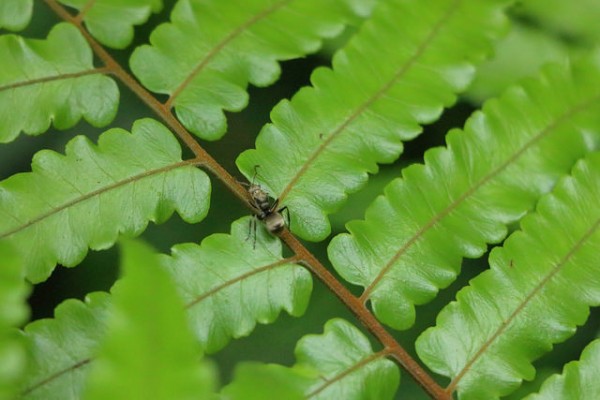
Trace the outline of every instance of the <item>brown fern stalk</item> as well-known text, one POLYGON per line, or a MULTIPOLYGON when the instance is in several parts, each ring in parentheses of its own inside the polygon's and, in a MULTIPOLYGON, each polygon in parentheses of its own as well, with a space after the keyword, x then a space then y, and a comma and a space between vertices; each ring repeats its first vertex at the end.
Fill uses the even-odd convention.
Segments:
MULTIPOLYGON (((384 347, 378 354, 382 357, 387 356, 391 358, 405 370, 423 389, 431 398, 441 400, 452 399, 451 394, 436 383, 433 379, 419 364, 392 336, 375 317, 360 299, 352 294, 297 238, 286 229, 280 234, 280 238, 295 254, 294 258, 328 287, 357 318, 363 325, 384 347)), ((139 97, 180 139, 194 153, 195 158, 189 162, 207 169, 218 179, 241 201, 250 209, 254 211, 250 204, 250 200, 246 189, 213 158, 207 153, 181 123, 175 118, 170 109, 170 104, 164 104, 159 101, 148 91, 111 56, 89 33, 84 27, 82 19, 80 15, 73 16, 61 5, 55 0, 44 0, 49 7, 62 19, 76 26, 87 41, 95 54, 104 64, 101 70, 114 76, 139 97)))

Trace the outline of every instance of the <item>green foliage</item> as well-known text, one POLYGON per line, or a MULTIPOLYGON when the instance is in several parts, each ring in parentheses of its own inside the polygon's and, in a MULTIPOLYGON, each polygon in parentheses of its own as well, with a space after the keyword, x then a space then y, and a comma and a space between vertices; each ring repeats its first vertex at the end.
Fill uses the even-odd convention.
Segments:
POLYGON ((408 329, 415 321, 415 304, 423 304, 431 300, 440 288, 446 287, 457 277, 463 257, 479 258, 486 250, 486 244, 500 242, 507 233, 507 225, 518 220, 533 207, 538 197, 551 189, 558 178, 569 170, 575 161, 599 145, 600 137, 593 128, 600 125, 600 56, 572 67, 556 66, 546 69, 538 80, 531 80, 509 90, 499 99, 485 103, 482 112, 475 113, 468 121, 464 131, 454 130, 447 135, 447 148, 438 148, 427 151, 424 165, 413 165, 403 170, 403 177, 389 184, 383 197, 377 198, 368 209, 364 221, 354 221, 347 224, 350 234, 340 234, 329 245, 329 256, 337 271, 348 281, 364 287, 363 299, 369 299, 378 318, 396 329, 408 329))
POLYGON ((505 241, 504 245, 491 251, 490 269, 472 280, 469 286, 459 291, 456 302, 450 303, 438 316, 436 327, 428 329, 417 341, 417 352, 432 370, 452 378, 452 387, 456 387, 463 399, 495 399, 512 391, 519 385, 521 379, 532 379, 536 371, 530 362, 551 349, 551 345, 563 341, 573 334, 576 326, 584 323, 589 314, 589 306, 600 306, 600 289, 595 278, 600 274, 597 253, 600 243, 600 204, 596 201, 600 193, 600 153, 594 153, 575 166, 572 176, 560 180, 553 192, 541 198, 535 212, 521 220, 521 228, 505 241))
MULTIPOLYGON (((598 6, 583 0, 568 2, 531 0, 509 11, 509 18, 517 21, 504 42, 496 43, 508 27, 505 11, 511 0, 256 0, 237 2, 214 0, 176 0, 163 3, 170 9, 150 19, 163 5, 161 0, 44 0, 31 19, 31 1, 0 0, 0 29, 23 30, 21 35, 0 32, 0 163, 6 170, 0 189, 0 398, 76 400, 83 398, 361 399, 424 398, 492 399, 512 392, 525 380, 542 381, 550 363, 531 364, 558 343, 566 340, 588 319, 589 307, 600 305, 600 274, 597 265, 600 171, 600 52, 591 52, 600 38, 592 21, 598 6), (269 86, 280 77, 280 63, 318 51, 324 45, 334 53, 331 66, 285 75, 311 76, 311 87, 303 87, 287 101, 288 88, 253 89, 252 110, 234 117, 227 139, 217 145, 195 139, 220 140, 227 128, 225 113, 242 110, 249 101, 248 86, 269 86), (172 253, 156 255, 141 244, 124 239, 124 277, 110 290, 88 275, 94 258, 102 259, 95 267, 112 267, 102 251, 84 260, 89 249, 104 250, 122 237, 140 235, 172 253), (63 283, 86 300, 68 299, 61 291, 53 317, 25 324, 28 282, 51 281, 34 288, 33 315, 38 318, 39 290, 62 291, 60 279, 75 273, 89 280, 63 283), (444 146, 426 151, 423 164, 413 164, 439 133, 465 121, 452 119, 466 104, 444 113, 466 91, 464 99, 489 100, 469 118, 463 129, 450 129, 444 146), (280 207, 288 207, 290 230, 269 234, 261 220, 278 215, 280 207), (268 98, 268 109, 279 100, 251 150, 253 123, 262 125, 261 98, 268 98), (254 198, 227 168, 235 162, 254 187, 254 198), (194 226, 208 214, 211 185, 205 170, 218 179, 208 219, 194 226), (428 132, 396 163, 405 144, 424 130, 428 132), (494 245, 488 270, 481 259, 461 266, 465 258, 480 258, 494 245), (9 160, 29 160, 34 153, 31 173, 25 165, 7 165, 9 160), (306 245, 295 237, 320 242, 334 230, 332 242, 306 245), (399 365, 416 380, 403 379, 399 394, 399 365), (50 127, 78 130, 42 136, 50 127), (451 382, 444 388, 432 377, 435 372, 451 382), (84 267, 55 274, 56 265, 84 267), (446 292, 426 308, 415 307, 432 301, 443 288, 446 292), (113 124, 104 134, 88 129, 113 124), (495 45, 495 59, 481 66, 495 45), (523 75, 531 76, 512 87, 506 87, 523 75), (560 62, 538 69, 547 59, 560 62), (127 58, 138 82, 123 63, 127 58), (261 200, 261 189, 273 197, 261 200), (152 25, 132 34, 140 24, 152 25), (363 188, 361 196, 346 197, 363 188)), ((597 342, 559 376, 549 378, 537 398, 595 398, 597 342)), ((597 332, 589 325, 561 351, 576 354, 597 332)), ((284 63, 287 73, 305 62, 284 63)), ((530 395, 532 386, 523 385, 519 394, 530 395)), ((310 63, 326 63, 327 53, 310 63)))
POLYGON ((402 150, 402 141, 411 139, 421 132, 420 124, 429 123, 438 118, 442 110, 455 102, 457 92, 464 90, 472 78, 475 64, 479 62, 490 48, 490 39, 498 36, 504 22, 499 13, 506 1, 473 1, 451 2, 440 0, 421 3, 420 7, 402 0, 390 0, 379 5, 373 16, 343 50, 333 57, 333 69, 317 69, 312 76, 313 87, 300 90, 291 101, 282 101, 271 113, 272 122, 259 133, 255 149, 244 152, 237 160, 238 167, 250 180, 256 165, 260 165, 259 181, 270 193, 288 206, 297 222, 292 227, 293 232, 306 240, 321 241, 331 233, 327 216, 343 203, 348 193, 356 191, 367 182, 367 173, 377 173, 379 163, 390 163, 397 159, 402 150), (399 43, 392 52, 389 43, 399 43))
POLYGON ((600 363, 600 340, 596 340, 588 345, 582 354, 580 360, 568 363, 565 367, 562 375, 555 375, 549 378, 543 385, 539 393, 534 395, 528 396, 525 400, 538 400, 565 399, 582 400, 594 398, 600 391, 599 369, 600 363))
POLYGON ((225 346, 231 337, 237 338, 248 335, 254 328, 256 323, 272 323, 282 309, 295 316, 301 316, 307 307, 312 287, 312 280, 307 270, 282 257, 282 246, 280 241, 267 233, 263 228, 257 230, 255 239, 253 232, 249 232, 250 218, 246 217, 232 223, 231 234, 214 234, 204 239, 201 245, 191 244, 183 244, 175 246, 170 257, 163 256, 162 263, 175 281, 185 302, 194 332, 205 350, 209 352, 214 352, 225 346))
POLYGON ((368 340, 361 332, 349 323, 338 318, 327 322, 323 335, 307 335, 298 342, 296 349, 297 364, 288 369, 276 365, 242 364, 238 367, 233 383, 223 389, 223 393, 234 399, 291 398, 334 399, 343 399, 347 400, 362 399, 380 400, 393 398, 400 379, 398 369, 391 361, 384 359, 382 354, 374 354, 368 340), (281 392, 275 396, 272 391, 258 392, 261 396, 251 397, 246 394, 254 390, 258 387, 274 387, 281 392), (263 384, 257 385, 251 379, 259 379, 263 384))
POLYGON ((210 183, 205 173, 181 160, 181 148, 170 132, 162 124, 150 119, 136 121, 131 134, 117 127, 104 133, 96 146, 83 136, 75 137, 67 146, 65 156, 44 149, 33 158, 31 173, 18 174, 0 183, 0 237, 13 244, 24 259, 26 275, 30 281, 39 282, 47 278, 57 262, 67 266, 77 265, 84 257, 88 248, 103 249, 113 245, 119 233, 137 235, 143 231, 149 221, 162 222, 176 210, 186 221, 197 222, 206 215, 209 203, 210 183))
POLYGON ((133 39, 134 33, 133 26, 142 24, 147 21, 151 13, 155 13, 160 11, 162 7, 162 0, 96 0, 91 2, 88 0, 58 0, 63 4, 75 8, 83 13, 83 20, 87 29, 98 41, 107 46, 120 49, 127 47, 133 39))
POLYGON ((25 329, 25 337, 31 348, 31 366, 23 384, 22 399, 56 400, 79 400, 92 357, 96 354, 101 340, 106 332, 106 321, 109 314, 110 302, 110 296, 102 292, 96 292, 86 296, 85 302, 71 299, 64 302, 55 309, 54 319, 44 319, 31 322, 25 329))
MULTIPOLYGON (((201 245, 183 244, 174 247, 172 256, 161 255, 156 262, 143 257, 145 263, 158 262, 163 267, 155 276, 174 281, 187 310, 188 322, 202 350, 214 352, 226 345, 230 338, 248 335, 255 327, 256 322, 269 323, 274 321, 281 309, 298 316, 303 314, 308 302, 312 286, 310 274, 303 268, 281 257, 282 243, 262 229, 257 230, 256 249, 248 238, 249 216, 234 222, 231 235, 215 234, 204 239, 201 245), (239 254, 247 255, 240 259, 239 254)), ((27 336, 34 353, 33 370, 38 371, 25 385, 28 399, 58 398, 62 399, 79 398, 87 373, 87 366, 97 353, 100 341, 105 333, 112 297, 102 293, 95 293, 84 303, 69 300, 57 308, 54 320, 34 322, 27 327, 27 336), (65 357, 62 353, 65 339, 71 344, 65 357), (80 318, 85 319, 77 330, 72 328, 80 318)), ((158 306, 150 306, 149 300, 163 302, 162 294, 144 295, 132 288, 130 296, 137 295, 143 303, 138 305, 153 315, 158 312, 158 306)), ((117 323, 126 324, 126 315, 112 324, 118 330, 129 331, 117 323)), ((109 345, 115 348, 130 348, 130 345, 120 342, 109 345)), ((138 331, 157 331, 154 328, 139 326, 138 331)), ((135 357, 132 362, 149 362, 146 358, 135 357)), ((117 285, 115 291, 126 290, 117 285)), ((140 252, 133 249, 133 256, 140 252)), ((130 281, 139 281, 131 277, 130 281)))
POLYGON ((327 322, 323 335, 310 335, 303 338, 299 341, 296 350, 297 363, 294 368, 304 371, 312 371, 314 376, 318 376, 305 392, 305 396, 317 399, 385 399, 392 398, 399 383, 400 378, 398 368, 391 361, 384 359, 381 354, 374 354, 367 338, 352 325, 340 318, 327 322))
POLYGON ((22 378, 27 359, 24 343, 13 328, 27 321, 29 310, 25 303, 29 288, 22 278, 22 265, 18 256, 7 244, 0 242, 0 254, 4 255, 0 263, 0 399, 10 399, 17 393, 17 384, 22 378))
POLYGON ((0 2, 0 28, 16 31, 20 30, 26 27, 30 21, 33 7, 33 0, 4 0, 0 2))
POLYGON ((116 114, 119 94, 116 84, 112 79, 99 73, 93 66, 93 55, 89 46, 76 28, 68 24, 58 24, 50 32, 46 40, 27 39, 14 35, 4 35, 0 37, 0 59, 3 63, 0 72, 0 118, 2 125, 0 132, 0 143, 13 141, 21 131, 30 135, 38 135, 48 130, 51 122, 57 129, 66 129, 72 127, 82 118, 94 126, 104 126, 111 122, 116 114))
POLYGON ((276 80, 280 73, 279 61, 298 57, 318 50, 323 38, 333 37, 340 33, 347 21, 356 19, 356 15, 368 12, 370 1, 306 0, 302 1, 266 0, 248 0, 243 2, 179 0, 171 15, 171 23, 161 25, 152 34, 150 39, 152 46, 146 45, 138 47, 133 53, 130 63, 134 73, 146 87, 155 92, 170 95, 169 104, 173 106, 180 121, 192 132, 204 139, 215 140, 223 136, 227 127, 223 110, 238 111, 245 107, 248 101, 246 86, 251 83, 257 86, 266 86, 276 80))
POLYGON ((210 365, 198 364, 201 354, 185 318, 182 301, 177 294, 175 286, 150 249, 140 243, 124 241, 122 245, 122 266, 125 277, 113 290, 113 308, 108 320, 107 340, 103 343, 93 364, 84 398, 88 400, 123 399, 149 399, 160 400, 208 398, 214 387, 214 375, 210 365))

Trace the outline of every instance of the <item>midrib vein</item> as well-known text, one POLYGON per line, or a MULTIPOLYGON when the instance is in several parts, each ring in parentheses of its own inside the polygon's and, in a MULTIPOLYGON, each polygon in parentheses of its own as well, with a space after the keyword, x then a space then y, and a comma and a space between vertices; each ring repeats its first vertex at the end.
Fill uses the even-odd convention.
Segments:
POLYGON ((447 391, 451 393, 474 363, 484 354, 494 341, 498 338, 507 330, 510 325, 540 291, 555 275, 561 271, 571 258, 579 249, 597 230, 600 225, 600 219, 597 219, 594 223, 574 245, 568 252, 532 290, 505 321, 500 325, 487 341, 485 341, 474 355, 464 366, 448 386, 447 391))
POLYGON ((372 105, 389 91, 410 69, 414 64, 423 54, 437 35, 442 27, 450 18, 456 9, 456 5, 461 0, 455 0, 418 47, 414 54, 408 59, 394 75, 391 79, 364 102, 357 107, 348 117, 330 133, 315 150, 297 172, 290 180, 278 197, 281 203, 285 201, 284 200, 300 179, 304 176, 311 166, 328 147, 332 141, 342 133, 347 127, 367 110, 372 105))
POLYGON ((437 214, 418 230, 394 255, 373 280, 365 289, 360 298, 364 303, 377 285, 406 251, 420 239, 433 227, 470 197, 479 189, 495 177, 513 163, 531 147, 563 123, 578 113, 586 109, 594 103, 600 100, 600 96, 596 96, 584 102, 580 103, 561 115, 539 133, 526 143, 503 163, 491 171, 479 181, 437 214))
POLYGON ((91 69, 69 73, 65 73, 61 74, 43 77, 20 81, 4 85, 0 85, 0 92, 8 90, 15 89, 23 87, 32 86, 38 84, 44 83, 75 78, 89 75, 100 74, 104 74, 109 71, 105 68, 93 68, 91 69))
POLYGON ((187 161, 182 161, 156 169, 150 170, 127 178, 102 187, 53 208, 47 212, 39 215, 20 225, 7 231, 0 233, 0 240, 22 231, 38 223, 71 207, 73 207, 90 199, 133 182, 141 180, 145 178, 167 172, 183 166, 196 164, 197 160, 191 160, 187 161))
POLYGON ((228 34, 210 50, 183 81, 180 85, 175 88, 168 100, 164 104, 166 108, 171 108, 173 105, 175 100, 197 75, 201 73, 217 54, 219 54, 228 44, 234 40, 253 25, 292 1, 294 0, 282 0, 272 5, 249 19, 228 34))
MULTIPOLYGON (((225 289, 258 274, 275 269, 279 267, 298 262, 300 257, 294 256, 285 259, 279 260, 270 264, 257 268, 229 279, 204 293, 198 296, 194 299, 186 304, 184 308, 189 309, 208 298, 225 289)), ((79 368, 93 361, 93 358, 85 358, 74 363, 70 366, 62 369, 35 383, 30 386, 23 391, 21 395, 25 396, 37 389, 59 378, 63 375, 79 368)))

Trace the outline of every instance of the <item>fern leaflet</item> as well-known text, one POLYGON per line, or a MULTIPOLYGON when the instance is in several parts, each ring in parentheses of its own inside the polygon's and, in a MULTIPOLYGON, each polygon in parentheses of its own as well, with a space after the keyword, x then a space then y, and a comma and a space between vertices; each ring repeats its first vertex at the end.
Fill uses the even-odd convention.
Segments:
POLYGON ((127 47, 133 39, 134 33, 133 26, 142 24, 147 21, 151 13, 155 13, 160 11, 162 7, 162 0, 122 0, 118 1, 110 0, 58 0, 60 3, 77 9, 80 13, 78 17, 82 18, 89 33, 95 37, 98 41, 107 46, 120 49, 127 47))
POLYGON ((598 377, 600 374, 600 340, 595 340, 587 346, 585 350, 582 352, 580 360, 569 363, 565 365, 562 375, 554 375, 545 381, 539 392, 539 393, 526 397, 525 400, 559 400, 563 399, 576 400, 582 400, 591 399, 597 396, 600 391, 600 381, 598 377))
POLYGON ((136 235, 142 232, 149 221, 162 222, 176 210, 188 222, 200 221, 207 214, 210 192, 210 183, 206 174, 181 158, 181 148, 171 133, 162 125, 150 118, 135 122, 131 134, 121 129, 112 129, 101 135, 98 146, 94 146, 87 138, 80 136, 70 141, 63 156, 51 151, 40 151, 33 159, 31 173, 18 174, 0 183, 0 239, 5 239, 14 245, 23 258, 27 278, 33 282, 39 282, 47 278, 57 262, 69 267, 78 264, 87 252, 87 248, 104 249, 113 245, 119 233, 136 235))
POLYGON ((170 23, 162 25, 155 29, 150 38, 152 45, 139 46, 132 55, 130 62, 133 72, 147 88, 154 92, 168 94, 169 98, 165 105, 170 108, 174 107, 179 120, 192 132, 204 139, 215 140, 223 136, 227 127, 223 110, 238 111, 246 106, 248 99, 246 87, 249 82, 257 86, 265 86, 276 80, 280 71, 278 61, 299 57, 318 50, 323 38, 334 37, 342 31, 346 22, 358 19, 355 15, 368 13, 372 0, 360 4, 350 0, 248 0, 243 2, 180 0, 172 11, 170 23))
POLYGON ((487 244, 501 241, 507 235, 507 224, 516 221, 530 209, 540 195, 549 191, 561 175, 569 171, 575 161, 598 146, 600 139, 596 133, 600 124, 600 57, 573 66, 556 66, 546 69, 537 81, 530 80, 509 90, 499 99, 486 103, 482 112, 476 112, 468 121, 463 132, 454 129, 447 136, 448 147, 432 149, 425 153, 425 165, 413 165, 403 170, 403 178, 393 181, 386 187, 385 195, 376 199, 367 210, 364 221, 352 221, 346 225, 350 233, 339 235, 332 240, 328 249, 329 257, 337 271, 348 281, 365 288, 361 300, 370 300, 377 318, 396 329, 408 329, 415 320, 415 304, 423 304, 433 299, 438 290, 453 282, 460 268, 462 257, 480 257, 486 250, 487 244))
MULTIPOLYGON (((258 237, 255 248, 252 240, 248 238, 249 217, 245 217, 233 223, 231 235, 215 234, 204 239, 201 245, 184 244, 174 247, 172 256, 159 256, 159 262, 174 282, 184 302, 190 326, 203 351, 214 352, 226 345, 230 338, 248 335, 257 323, 268 323, 274 320, 282 309, 293 315, 300 316, 306 308, 312 287, 311 275, 303 267, 293 264, 296 260, 283 258, 281 242, 261 228, 257 232, 258 237)), ((106 320, 112 300, 111 296, 101 293, 95 293, 87 297, 86 304, 71 299, 57 307, 55 320, 36 321, 25 328, 31 346, 34 357, 31 375, 25 385, 25 399, 44 399, 51 393, 62 399, 77 398, 81 394, 89 363, 97 355, 98 343, 106 331, 106 320)))
POLYGON ((2 366, 0 376, 0 399, 9 399, 14 398, 18 389, 17 385, 24 375, 26 364, 28 359, 25 347, 15 328, 26 321, 29 311, 26 305, 26 299, 30 291, 28 285, 22 280, 22 265, 17 253, 5 243, 0 242, 0 253, 3 257, 0 266, 0 366, 2 366))
POLYGON ((379 3, 373 15, 343 50, 333 58, 333 70, 322 68, 315 71, 311 77, 314 87, 301 89, 291 101, 281 101, 271 113, 272 124, 266 126, 258 136, 255 150, 246 150, 237 160, 238 167, 250 180, 256 165, 261 165, 259 181, 272 195, 288 206, 297 223, 291 226, 294 233, 307 240, 322 240, 331 232, 327 215, 339 207, 349 193, 357 190, 367 182, 367 173, 377 173, 377 164, 393 162, 402 151, 402 141, 415 137, 421 130, 420 124, 434 121, 446 107, 454 103, 457 92, 463 90, 471 80, 475 63, 479 62, 489 48, 491 39, 499 35, 504 21, 502 11, 507 1, 455 1, 439 0, 420 3, 401 0, 392 0, 379 3))
POLYGON ((380 400, 393 398, 400 378, 397 366, 392 362, 385 359, 383 353, 374 353, 368 340, 358 329, 342 319, 335 319, 327 322, 324 333, 320 335, 307 335, 298 342, 296 349, 297 364, 287 370, 277 365, 240 365, 233 383, 223 389, 224 394, 238 393, 237 399, 247 399, 240 395, 256 387, 246 376, 257 376, 270 377, 265 381, 276 382, 276 388, 283 390, 294 389, 291 393, 301 399, 343 399, 347 400, 374 399, 380 400))
POLYGON ((206 398, 214 391, 215 381, 214 373, 208 364, 198 361, 201 354, 185 318, 185 314, 173 283, 151 250, 141 243, 125 241, 121 246, 123 253, 121 264, 126 277, 113 288, 112 309, 107 321, 108 329, 106 339, 101 346, 92 366, 84 396, 86 400, 124 399, 187 400, 206 398))
POLYGON ((3 66, 0 70, 0 118, 2 125, 0 132, 0 143, 12 141, 22 131, 30 135, 37 135, 46 131, 52 123, 57 129, 66 129, 75 125, 82 117, 94 126, 103 126, 111 122, 116 114, 119 96, 117 85, 112 79, 101 74, 101 70, 93 68, 93 54, 88 45, 76 28, 69 24, 63 23, 53 27, 46 40, 26 39, 11 34, 0 36, 0 58, 3 62, 3 66))
POLYGON ((31 18, 33 7, 33 0, 4 0, 0 2, 0 29, 4 28, 9 30, 16 31, 23 29, 29 24, 31 18))
POLYGON ((600 153, 593 153, 575 166, 572 175, 560 180, 553 192, 539 200, 535 213, 527 216, 521 222, 522 231, 517 231, 506 240, 503 247, 494 249, 490 256, 490 269, 479 275, 457 294, 457 301, 446 306, 438 316, 436 327, 428 329, 417 340, 416 347, 419 357, 433 370, 453 379, 447 390, 457 390, 462 399, 495 399, 510 392, 520 385, 521 379, 533 379, 535 371, 530 362, 551 349, 552 344, 564 341, 574 333, 576 325, 583 325, 589 314, 589 306, 600 306, 600 267, 597 261, 597 250, 600 245, 600 207, 597 200, 600 195, 600 153))

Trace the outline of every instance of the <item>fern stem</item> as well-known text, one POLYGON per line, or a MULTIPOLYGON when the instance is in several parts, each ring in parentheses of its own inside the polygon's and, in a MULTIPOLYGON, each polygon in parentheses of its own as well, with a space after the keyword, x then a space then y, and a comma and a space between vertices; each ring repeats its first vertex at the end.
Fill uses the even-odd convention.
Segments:
POLYGON ((161 119, 165 122, 168 126, 184 143, 195 154, 197 163, 209 170, 215 176, 220 180, 238 197, 246 202, 249 207, 250 201, 246 189, 235 179, 215 160, 205 151, 187 130, 175 117, 168 108, 160 102, 151 94, 108 53, 88 32, 83 26, 81 21, 67 12, 64 7, 57 3, 56 0, 44 0, 51 9, 62 19, 75 25, 80 32, 89 44, 93 51, 103 62, 107 71, 116 77, 127 87, 132 91, 161 119))
POLYGON ((95 5, 96 1, 97 0, 88 0, 86 4, 82 7, 79 13, 75 18, 78 22, 82 22, 89 10, 95 5))
POLYGON ((452 399, 451 395, 435 382, 432 378, 408 353, 381 324, 359 299, 355 296, 328 270, 322 264, 312 253, 308 251, 300 241, 286 229, 279 235, 282 239, 300 259, 299 263, 305 266, 337 296, 342 302, 377 339, 384 347, 384 351, 398 363, 433 399, 452 399))
MULTIPOLYGON (((441 400, 452 399, 451 395, 440 386, 433 379, 408 353, 381 324, 359 299, 350 293, 348 289, 327 270, 313 254, 308 251, 298 239, 286 229, 279 236, 294 253, 296 258, 330 289, 358 319, 377 339, 384 347, 382 352, 394 359, 401 367, 405 369, 431 398, 441 400)), ((132 91, 161 119, 169 126, 195 155, 195 159, 187 161, 205 167, 251 209, 249 196, 245 188, 234 178, 215 160, 207 153, 170 111, 170 101, 165 104, 160 102, 149 92, 110 55, 84 28, 80 19, 69 14, 62 5, 58 4, 55 0, 44 0, 49 7, 62 19, 75 25, 87 41, 95 54, 102 60, 107 71, 113 75, 132 91)))

